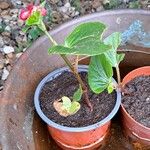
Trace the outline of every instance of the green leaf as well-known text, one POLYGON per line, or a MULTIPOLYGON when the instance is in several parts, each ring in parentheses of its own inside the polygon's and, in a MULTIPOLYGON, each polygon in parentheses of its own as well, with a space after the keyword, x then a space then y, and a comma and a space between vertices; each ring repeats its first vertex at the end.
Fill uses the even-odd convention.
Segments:
POLYGON ((80 103, 75 101, 71 101, 69 97, 63 96, 61 99, 54 101, 53 106, 55 109, 61 116, 66 117, 70 115, 72 115, 76 113, 80 108, 80 103))
POLYGON ((36 26, 35 26, 29 30, 28 31, 28 36, 29 40, 33 41, 37 39, 37 38, 43 34, 42 30, 40 29, 36 26))
POLYGON ((93 38, 100 39, 100 38, 102 34, 106 28, 107 27, 103 24, 99 22, 87 22, 89 23, 84 23, 76 27, 66 39, 65 41, 65 45, 68 47, 72 47, 76 45, 82 41, 84 40, 85 41, 86 39, 93 38))
POLYGON ((141 7, 140 1, 134 1, 129 3, 129 8, 133 8, 131 9, 135 8, 133 9, 137 8, 136 9, 141 7))
POLYGON ((107 90, 109 94, 113 92, 114 88, 112 83, 110 83, 107 88, 107 90))
POLYGON ((92 56, 101 54, 107 51, 112 47, 109 46, 104 44, 98 40, 93 39, 89 39, 85 41, 83 41, 76 46, 71 48, 59 45, 57 46, 53 46, 50 48, 49 49, 49 54, 68 54, 79 55, 83 55, 92 56))
POLYGON ((82 24, 75 28, 73 32, 67 37, 65 41, 65 45, 64 46, 58 45, 60 46, 54 46, 49 49, 49 53, 52 54, 68 54, 79 55, 83 55, 92 56, 101 54, 109 50, 110 50, 111 46, 109 45, 103 44, 105 43, 101 41, 101 38, 102 34, 106 27, 105 25, 99 22, 89 22, 91 23, 86 23, 82 24))
POLYGON ((79 0, 71 0, 70 2, 72 7, 75 7, 75 10, 79 12, 81 12, 82 6, 81 5, 81 1, 79 0))
POLYGON ((25 32, 27 32, 30 28, 30 26, 25 25, 27 26, 23 27, 22 31, 25 32))
POLYGON ((106 52, 105 55, 113 67, 116 67, 118 65, 117 56, 117 49, 121 42, 121 34, 118 32, 116 32, 112 34, 105 39, 104 38, 104 43, 112 46, 110 51, 106 52))
POLYGON ((69 113, 72 115, 76 113, 80 108, 80 103, 75 101, 73 101, 70 108, 69 113))
POLYGON ((122 2, 119 0, 103 0, 103 4, 105 9, 112 9, 120 7, 119 6, 122 2))
POLYGON ((90 87, 92 90, 94 92, 98 94, 105 90, 112 81, 113 72, 111 64, 109 63, 104 54, 102 54, 100 55, 91 57, 91 59, 88 71, 88 79, 90 87))
POLYGON ((74 93, 73 98, 74 101, 80 101, 83 93, 81 85, 79 85, 79 89, 74 93))
POLYGON ((27 19, 26 24, 26 25, 31 26, 32 25, 36 25, 40 24, 41 20, 42 20, 42 16, 40 12, 38 11, 34 11, 36 12, 33 12, 31 16, 27 19))
POLYGON ((125 55, 124 53, 120 54, 117 54, 117 62, 118 64, 124 59, 125 55))
POLYGON ((63 108, 65 108, 68 112, 70 110, 72 103, 71 105, 71 101, 68 97, 64 96, 62 98, 62 103, 63 101, 62 105, 63 103, 63 108))
POLYGON ((44 0, 40 5, 41 8, 45 7, 46 3, 46 1, 44 0))

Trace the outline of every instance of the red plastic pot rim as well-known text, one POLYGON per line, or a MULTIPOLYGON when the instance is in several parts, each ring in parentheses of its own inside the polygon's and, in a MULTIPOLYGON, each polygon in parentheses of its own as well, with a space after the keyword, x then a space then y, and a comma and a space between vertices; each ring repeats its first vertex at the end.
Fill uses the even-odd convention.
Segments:
MULTIPOLYGON (((38 85, 35 92, 34 99, 34 103, 36 110, 38 114, 42 119, 43 121, 47 123, 47 125, 51 126, 57 129, 68 132, 82 132, 92 130, 99 127, 104 125, 104 124, 108 122, 112 119, 119 109, 121 104, 121 94, 119 90, 116 90, 116 103, 114 107, 108 116, 106 117, 102 120, 92 125, 91 125, 84 127, 69 127, 60 125, 50 120, 42 111, 40 107, 40 103, 39 98, 40 92, 43 87, 45 84, 47 82, 51 80, 61 74, 63 71, 68 70, 69 70, 68 67, 65 67, 57 69, 50 73, 45 77, 44 77, 38 85)), ((87 71, 88 67, 87 65, 79 65, 79 71, 87 71)), ((115 82, 117 82, 114 79, 112 80, 115 82)))
MULTIPOLYGON (((122 84, 123 82, 123 86, 125 86, 125 84, 127 84, 130 80, 127 82, 125 82, 126 78, 127 78, 132 74, 140 70, 147 69, 149 69, 150 71, 150 66, 146 66, 142 67, 135 69, 127 74, 123 79, 122 84)), ((124 112, 133 122, 137 124, 141 127, 147 129, 145 130, 150 130, 150 128, 145 126, 138 122, 133 118, 132 118, 128 112, 127 112, 122 103, 121 102, 121 107, 124 112)), ((138 73, 140 74, 135 77, 137 77, 145 74, 143 73, 144 74, 138 73)))

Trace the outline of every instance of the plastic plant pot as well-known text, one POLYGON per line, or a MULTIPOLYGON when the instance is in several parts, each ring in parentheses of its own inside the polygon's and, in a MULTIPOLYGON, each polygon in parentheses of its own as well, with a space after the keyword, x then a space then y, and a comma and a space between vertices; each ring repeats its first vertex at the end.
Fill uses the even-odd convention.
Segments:
MULTIPOLYGON (((48 118, 45 116, 40 107, 40 103, 39 98, 42 87, 49 81, 55 78, 60 75, 63 71, 68 71, 70 70, 66 67, 65 67, 58 69, 48 74, 39 84, 35 92, 34 99, 35 107, 37 112, 44 122, 46 122, 48 126, 48 129, 51 135, 58 145, 62 148, 66 150, 92 150, 98 147, 103 146, 106 140, 107 135, 109 135, 111 120, 117 112, 120 106, 121 102, 121 93, 118 91, 116 91, 116 103, 113 109, 109 115, 105 118, 99 122, 95 123, 95 124, 84 127, 78 127, 80 128, 74 127, 68 127, 60 125, 52 121, 48 118)), ((79 72, 87 72, 88 66, 84 65, 79 65, 79 69, 78 67, 79 72)))
MULTIPOLYGON (((122 119, 123 123, 124 131, 127 136, 131 138, 130 139, 134 141, 135 142, 136 142, 146 145, 150 146, 150 128, 147 127, 139 123, 134 119, 130 116, 130 115, 125 109, 122 103, 121 105, 122 119)), ((146 67, 141 67, 132 71, 125 76, 123 80, 123 85, 127 84, 128 82, 136 77, 143 75, 150 75, 150 66, 144 66, 146 67)))

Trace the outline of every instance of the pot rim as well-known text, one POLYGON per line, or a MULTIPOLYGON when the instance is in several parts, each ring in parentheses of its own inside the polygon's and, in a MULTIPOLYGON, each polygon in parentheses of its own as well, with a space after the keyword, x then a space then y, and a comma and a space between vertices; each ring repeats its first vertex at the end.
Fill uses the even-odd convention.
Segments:
MULTIPOLYGON (((83 16, 81 16, 78 18, 76 18, 72 20, 66 21, 66 22, 62 24, 57 27, 55 27, 50 31, 48 32, 53 36, 54 36, 63 29, 67 28, 75 24, 86 21, 90 21, 90 19, 94 19, 100 16, 103 17, 101 16, 106 16, 111 14, 113 17, 114 13, 115 15, 130 14, 135 14, 135 13, 137 14, 149 16, 150 15, 150 11, 149 10, 135 9, 118 9, 114 10, 108 10, 100 12, 96 12, 91 14, 87 14, 83 16)), ((32 46, 28 48, 28 50, 23 54, 26 54, 26 55, 30 53, 35 46, 39 41, 43 41, 47 39, 46 35, 42 35, 44 36, 38 38, 32 45, 32 46)), ((3 91, 5 91, 7 87, 6 88, 6 84, 8 86, 9 85, 10 87, 10 83, 9 83, 11 79, 10 77, 13 73, 16 68, 18 68, 16 64, 13 68, 14 68, 10 73, 9 77, 8 78, 5 83, 4 88, 1 92, 0 90, 0 96, 3 96, 3 91)), ((20 58, 24 57, 23 56, 23 55, 20 57, 17 63, 18 64, 23 61, 20 58)), ((146 53, 143 51, 144 52, 138 51, 138 52, 141 53, 146 53)), ((134 50, 132 51, 138 53, 134 50)))
MULTIPOLYGON (((52 121, 43 113, 40 107, 39 97, 40 93, 40 92, 42 88, 45 84, 47 82, 53 79, 52 78, 51 76, 56 75, 55 77, 61 74, 63 72, 61 71, 69 70, 69 68, 67 67, 63 67, 58 69, 57 69, 51 72, 41 80, 36 89, 34 97, 34 102, 36 110, 38 114, 42 119, 45 122, 50 126, 55 128, 61 130, 69 132, 80 132, 92 130, 103 125, 112 119, 114 116, 118 111, 120 107, 121 103, 121 94, 117 88, 116 93, 116 103, 114 107, 108 116, 106 117, 102 120, 92 125, 87 126, 83 127, 71 127, 63 126, 52 121)), ((79 70, 83 71, 87 71, 88 67, 87 65, 78 65, 79 69, 79 70)), ((114 82, 116 82, 115 79, 114 82)))
MULTIPOLYGON (((121 103, 121 107, 122 109, 125 113, 134 123, 139 125, 141 127, 147 129, 145 130, 150 130, 150 128, 145 126, 142 124, 138 122, 133 118, 131 116, 126 110, 124 106, 123 107, 123 103, 121 103)), ((129 76, 135 72, 136 71, 143 69, 150 69, 150 66, 143 66, 145 67, 140 67, 136 69, 135 69, 130 72, 124 77, 122 82, 123 84, 123 86, 129 82, 132 81, 130 80, 124 84, 125 83, 123 83, 125 78, 128 76, 129 76)), ((135 76, 137 77, 141 75, 140 73, 139 75, 135 76)))

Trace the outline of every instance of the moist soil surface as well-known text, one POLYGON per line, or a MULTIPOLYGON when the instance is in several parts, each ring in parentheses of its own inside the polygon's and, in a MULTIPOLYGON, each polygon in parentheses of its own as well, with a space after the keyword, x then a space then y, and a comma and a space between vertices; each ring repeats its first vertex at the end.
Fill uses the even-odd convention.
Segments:
MULTIPOLYGON (((108 116, 110 112, 111 112, 115 105, 116 99, 116 94, 114 91, 112 94, 108 94, 106 90, 100 94, 95 94, 90 90, 88 91, 88 95, 93 106, 93 111, 91 112, 89 108, 85 102, 83 96, 81 99, 81 103, 80 101, 81 106, 80 110, 75 114, 67 117, 60 116, 56 110, 54 109, 53 104, 54 101, 59 99, 63 96, 67 96, 71 98, 72 97, 74 92, 78 89, 79 85, 76 79, 73 74, 73 73, 64 71, 61 75, 60 75, 51 81, 47 82, 43 88, 40 95, 40 102, 41 108, 44 114, 50 119, 55 122, 64 126, 75 127, 82 127, 94 124, 108 116)), ((83 71, 80 75, 87 87, 89 87, 87 83, 87 73, 83 71)))
POLYGON ((125 108, 130 115, 138 122, 144 125, 145 126, 150 128, 150 76, 140 76, 135 78, 128 83, 126 84, 125 88, 130 94, 123 96, 122 101, 125 108))

